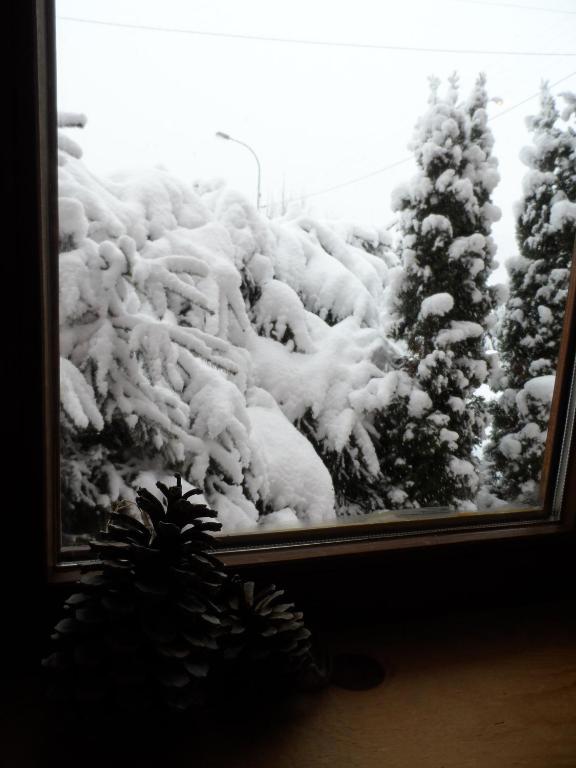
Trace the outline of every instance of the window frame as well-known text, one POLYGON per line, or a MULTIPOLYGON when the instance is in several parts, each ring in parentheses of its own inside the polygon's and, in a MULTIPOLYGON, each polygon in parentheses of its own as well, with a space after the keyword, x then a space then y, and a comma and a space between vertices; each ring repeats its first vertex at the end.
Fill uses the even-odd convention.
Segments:
MULTIPOLYGON (((534 540, 571 533, 576 527, 576 435, 568 416, 573 413, 576 360, 576 250, 569 287, 542 478, 543 496, 541 508, 535 511, 520 510, 508 513, 479 513, 424 520, 420 518, 398 523, 366 521, 293 531, 258 532, 256 544, 254 534, 226 535, 216 552, 227 565, 237 567, 273 567, 280 564, 300 564, 307 567, 319 561, 349 562, 353 558, 392 552, 478 544, 487 547, 500 541, 534 540), (564 472, 561 511, 556 517, 552 514, 560 468, 564 472), (564 446, 565 466, 559 467, 559 457, 564 446)), ((56 208, 57 171, 55 3, 51 0, 30 0, 34 31, 35 92, 34 97, 35 132, 34 157, 37 173, 37 227, 40 240, 38 265, 41 290, 40 325, 40 350, 42 389, 42 446, 44 518, 43 530, 45 571, 49 581, 59 582, 75 579, 81 567, 90 566, 86 549, 62 550, 59 505, 60 488, 59 475, 58 309, 57 304, 58 276, 58 234, 56 208)))

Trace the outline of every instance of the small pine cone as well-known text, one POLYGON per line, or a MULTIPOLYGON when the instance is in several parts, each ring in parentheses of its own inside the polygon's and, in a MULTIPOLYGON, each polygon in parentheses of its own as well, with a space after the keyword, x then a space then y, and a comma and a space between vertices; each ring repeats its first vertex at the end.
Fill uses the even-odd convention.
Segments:
POLYGON ((254 582, 243 582, 236 576, 229 580, 226 590, 231 626, 229 634, 229 656, 244 659, 251 662, 266 660, 286 669, 299 667, 309 655, 311 633, 305 626, 302 613, 295 610, 294 604, 285 600, 284 591, 271 585, 256 592, 254 582))

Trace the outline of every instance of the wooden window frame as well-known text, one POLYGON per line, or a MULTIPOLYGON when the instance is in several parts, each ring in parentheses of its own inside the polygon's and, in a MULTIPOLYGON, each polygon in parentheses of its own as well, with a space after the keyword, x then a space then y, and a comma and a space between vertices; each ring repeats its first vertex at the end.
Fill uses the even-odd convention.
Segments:
MULTIPOLYGON (((273 568, 291 564, 305 569, 317 568, 319 561, 344 564, 363 556, 387 557, 385 553, 431 549, 445 552, 446 546, 480 545, 485 552, 496 542, 540 541, 544 538, 571 535, 575 528, 576 492, 576 435, 573 429, 574 389, 576 354, 576 267, 572 269, 544 463, 542 507, 538 511, 465 515, 425 520, 416 519, 396 524, 375 520, 298 531, 257 533, 257 543, 253 534, 225 536, 218 554, 227 565, 246 568, 273 568), (562 508, 553 514, 558 477, 561 469, 562 508), (564 465, 560 468, 559 457, 564 448, 564 465)), ((40 293, 35 343, 32 347, 42 383, 41 462, 43 473, 41 503, 43 507, 42 536, 44 574, 52 582, 70 581, 77 576, 80 566, 88 564, 82 551, 70 551, 66 560, 61 559, 59 505, 59 431, 57 275, 58 235, 54 204, 57 186, 56 145, 56 82, 54 5, 52 0, 27 0, 17 8, 24 8, 33 50, 32 62, 35 85, 27 111, 35 117, 29 135, 35 174, 27 183, 28 196, 34 198, 36 210, 37 258, 34 262, 40 293)))

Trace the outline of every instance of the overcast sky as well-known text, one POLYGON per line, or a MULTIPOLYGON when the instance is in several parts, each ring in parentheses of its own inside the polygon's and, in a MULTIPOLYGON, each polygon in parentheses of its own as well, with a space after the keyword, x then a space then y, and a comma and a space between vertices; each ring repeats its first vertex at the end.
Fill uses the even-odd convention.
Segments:
MULTIPOLYGON (((576 56, 523 56, 395 51, 300 45, 128 29, 58 19, 57 28, 59 109, 84 112, 89 120, 79 139, 89 168, 97 174, 160 164, 186 180, 221 177, 255 199, 256 175, 254 160, 245 148, 213 137, 218 129, 250 144, 261 158, 263 202, 280 197, 283 184, 289 196, 311 195, 308 202, 313 213, 382 226, 391 221, 390 200, 392 188, 415 173, 412 161, 329 193, 313 194, 409 157, 407 146, 416 120, 426 107, 429 74, 445 77, 455 69, 461 74, 462 96, 467 96, 479 71, 487 72, 489 93, 503 101, 489 105, 502 179, 494 198, 504 212, 495 234, 502 263, 515 249, 512 203, 519 197, 524 169, 517 156, 528 139, 523 120, 537 108, 537 98, 498 116, 538 91, 542 78, 553 82, 575 73, 553 91, 576 90, 576 56)), ((284 0, 57 0, 57 16, 213 32, 394 46, 546 52, 576 52, 576 0, 502 0, 501 4, 468 0, 284 0)))

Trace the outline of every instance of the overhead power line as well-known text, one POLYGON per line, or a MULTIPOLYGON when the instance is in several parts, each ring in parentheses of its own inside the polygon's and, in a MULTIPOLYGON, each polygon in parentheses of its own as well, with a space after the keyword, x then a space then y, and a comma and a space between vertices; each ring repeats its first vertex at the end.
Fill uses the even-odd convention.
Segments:
POLYGON ((514 3, 505 3, 488 0, 456 0, 456 2, 461 3, 473 4, 477 5, 498 7, 514 9, 561 14, 576 15, 576 10, 568 10, 538 6, 533 6, 514 3))
POLYGON ((407 46, 336 41, 318 40, 220 32, 148 25, 141 25, 65 16, 58 16, 59 20, 92 25, 134 30, 168 33, 184 34, 205 37, 286 44, 372 50, 469 55, 487 55, 541 57, 576 57, 576 52, 560 52, 495 50, 473 49, 441 48, 417 46, 407 46))
POLYGON ((294 198, 290 198, 285 202, 292 202, 301 200, 318 195, 327 193, 351 185, 387 171, 392 169, 405 163, 412 159, 410 155, 388 165, 363 175, 318 191, 294 198))
MULTIPOLYGON (((372 177, 388 171, 411 160, 412 156, 410 155, 388 165, 368 173, 311 193, 288 199, 285 203, 298 202, 316 196, 340 189, 360 182, 372 177)), ((489 123, 509 113, 535 98, 539 96, 541 92, 537 92, 514 104, 508 108, 489 118, 489 123)), ((550 84, 551 88, 556 87, 570 78, 576 76, 576 71, 567 75, 550 84)))
MULTIPOLYGON (((514 110, 535 98, 539 96, 540 92, 531 95, 509 107, 501 111, 495 115, 490 118, 489 117, 489 121, 493 121, 514 110)), ((574 71, 569 74, 559 79, 552 83, 550 83, 550 87, 553 88, 571 78, 576 75, 576 71, 574 71)))

